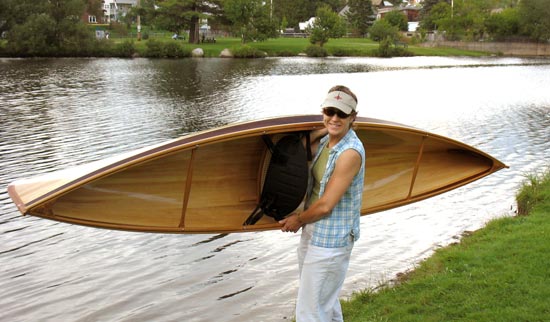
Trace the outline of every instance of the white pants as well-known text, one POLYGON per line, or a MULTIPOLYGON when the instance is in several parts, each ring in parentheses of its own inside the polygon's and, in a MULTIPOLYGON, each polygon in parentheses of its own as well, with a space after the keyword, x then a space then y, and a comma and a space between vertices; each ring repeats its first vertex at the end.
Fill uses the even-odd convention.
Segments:
POLYGON ((326 248, 310 245, 312 225, 307 225, 302 230, 301 240, 298 249, 298 255, 300 279, 296 309, 296 322, 320 322, 343 321, 342 311, 338 297, 343 284, 348 267, 351 253, 353 246, 353 238, 349 246, 338 248, 326 248))

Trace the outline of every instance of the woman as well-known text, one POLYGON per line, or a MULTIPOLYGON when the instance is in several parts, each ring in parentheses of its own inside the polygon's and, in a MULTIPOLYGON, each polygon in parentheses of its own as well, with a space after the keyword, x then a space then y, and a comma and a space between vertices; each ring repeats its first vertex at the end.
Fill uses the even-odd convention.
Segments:
POLYGON ((362 143, 352 129, 357 113, 357 99, 354 93, 345 86, 338 85, 330 89, 328 94, 322 105, 324 130, 311 132, 311 141, 318 143, 311 170, 311 180, 306 199, 306 206, 304 212, 294 213, 281 221, 283 232, 296 232, 302 227, 302 233, 298 253, 300 280, 296 309, 296 322, 316 321, 343 321, 342 313, 338 297, 345 278, 354 241, 359 238, 359 224, 365 166, 365 153, 362 143))

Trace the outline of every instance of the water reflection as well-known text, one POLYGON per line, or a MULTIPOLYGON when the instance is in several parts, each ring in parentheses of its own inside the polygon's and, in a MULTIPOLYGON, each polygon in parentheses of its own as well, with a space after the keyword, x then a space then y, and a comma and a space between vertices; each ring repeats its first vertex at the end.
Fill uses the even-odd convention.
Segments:
POLYGON ((547 167, 550 156, 550 78, 550 61, 544 59, 415 57, 390 59, 358 58, 283 58, 259 60, 217 59, 152 60, 144 59, 0 59, 0 187, 0 248, 1 274, 0 320, 143 321, 278 321, 292 318, 297 284, 295 250, 299 236, 270 232, 243 234, 196 235, 154 235, 94 229, 20 216, 5 192, 6 185, 16 179, 95 160, 176 137, 187 133, 233 122, 281 115, 316 113, 327 89, 337 83, 347 84, 359 95, 360 115, 392 120, 415 126, 471 144, 497 157, 512 167, 465 187, 419 203, 362 218, 362 236, 354 250, 344 294, 379 283, 411 267, 438 247, 458 240, 463 231, 477 229, 493 218, 513 213, 515 191, 526 173, 547 167))

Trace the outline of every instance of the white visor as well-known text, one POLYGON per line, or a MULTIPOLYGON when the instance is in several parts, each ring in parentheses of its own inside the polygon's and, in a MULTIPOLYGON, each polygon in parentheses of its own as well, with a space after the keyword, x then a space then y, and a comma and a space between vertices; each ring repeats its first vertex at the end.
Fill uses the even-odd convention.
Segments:
POLYGON ((357 103, 352 96, 344 92, 340 91, 334 91, 327 94, 325 99, 321 106, 322 108, 331 107, 336 108, 347 114, 351 114, 352 112, 356 111, 356 107, 357 103))

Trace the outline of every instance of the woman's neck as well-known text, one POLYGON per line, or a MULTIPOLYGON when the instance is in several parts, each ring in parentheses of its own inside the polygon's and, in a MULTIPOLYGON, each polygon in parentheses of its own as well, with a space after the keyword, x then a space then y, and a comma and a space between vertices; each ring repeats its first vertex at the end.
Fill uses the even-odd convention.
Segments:
POLYGON ((349 130, 338 136, 330 135, 329 133, 329 138, 328 142, 327 147, 332 148, 338 144, 348 132, 349 130))

